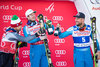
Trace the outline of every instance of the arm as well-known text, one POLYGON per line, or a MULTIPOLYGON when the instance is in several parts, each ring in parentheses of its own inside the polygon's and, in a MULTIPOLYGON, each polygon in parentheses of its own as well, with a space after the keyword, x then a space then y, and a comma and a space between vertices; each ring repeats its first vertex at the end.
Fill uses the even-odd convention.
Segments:
MULTIPOLYGON (((29 32, 27 26, 24 26, 23 31, 25 37, 28 37, 29 36, 29 32)), ((29 43, 35 43, 41 40, 39 37, 36 37, 36 38, 28 42, 29 43)))
POLYGON ((35 43, 41 40, 39 37, 37 38, 36 38, 30 41, 27 42, 29 43, 35 43))
POLYGON ((13 32, 14 33, 11 33, 7 34, 8 39, 11 40, 15 40, 25 42, 27 42, 31 40, 36 38, 36 36, 34 35, 26 37, 24 37, 18 34, 13 32))
POLYGON ((23 29, 24 36, 27 37, 29 36, 29 32, 27 26, 24 26, 23 29))
POLYGON ((64 32, 63 33, 59 32, 59 38, 64 38, 70 35, 72 35, 73 31, 73 27, 71 27, 64 32))

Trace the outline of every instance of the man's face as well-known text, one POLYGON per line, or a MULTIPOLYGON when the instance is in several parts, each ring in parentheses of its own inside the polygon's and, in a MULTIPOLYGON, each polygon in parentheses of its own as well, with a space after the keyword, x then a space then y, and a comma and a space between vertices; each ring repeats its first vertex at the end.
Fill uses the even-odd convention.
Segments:
POLYGON ((27 20, 35 21, 36 17, 35 18, 35 13, 31 13, 27 18, 29 19, 27 20))
POLYGON ((75 21, 77 26, 79 26, 83 24, 84 24, 84 18, 77 18, 76 16, 75 21))

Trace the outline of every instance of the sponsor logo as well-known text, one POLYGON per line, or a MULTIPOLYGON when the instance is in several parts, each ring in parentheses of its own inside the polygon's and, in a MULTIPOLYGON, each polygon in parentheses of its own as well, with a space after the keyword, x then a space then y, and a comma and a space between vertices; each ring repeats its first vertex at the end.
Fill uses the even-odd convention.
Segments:
POLYGON ((61 55, 65 55, 66 54, 66 50, 55 50, 56 57, 61 57, 61 55))
POLYGON ((2 19, 3 17, 3 20, 11 20, 12 16, 13 15, 3 15, 2 19))
POLYGON ((51 18, 55 21, 62 21, 63 20, 63 16, 54 16, 51 18))
POLYGON ((100 0, 91 0, 89 1, 93 4, 100 4, 100 0))
POLYGON ((78 31, 74 31, 74 34, 78 36, 85 36, 88 35, 86 36, 90 35, 90 31, 81 31, 83 32, 78 31))
POLYGON ((65 43, 65 39, 54 39, 54 43, 65 43))
POLYGON ((5 42, 2 41, 0 46, 3 47, 5 46, 5 42))
POLYGON ((56 64, 58 66, 67 66, 67 62, 65 61, 57 61, 56 64))
POLYGON ((100 7, 92 7, 92 10, 100 10, 100 7))
POLYGON ((7 27, 5 27, 4 26, 3 31, 6 32, 7 27))
POLYGON ((31 63, 29 62, 24 62, 23 65, 23 67, 30 67, 31 65, 31 63))
POLYGON ((15 43, 13 43, 9 46, 13 49, 15 49, 15 43))
POLYGON ((47 8, 45 8, 45 11, 49 11, 51 13, 53 10, 54 12, 54 2, 47 8))
POLYGON ((30 53, 30 51, 28 50, 23 50, 22 53, 22 55, 29 55, 30 53))
POLYGON ((62 54, 62 55, 66 54, 66 50, 57 50, 56 49, 55 54, 62 54))

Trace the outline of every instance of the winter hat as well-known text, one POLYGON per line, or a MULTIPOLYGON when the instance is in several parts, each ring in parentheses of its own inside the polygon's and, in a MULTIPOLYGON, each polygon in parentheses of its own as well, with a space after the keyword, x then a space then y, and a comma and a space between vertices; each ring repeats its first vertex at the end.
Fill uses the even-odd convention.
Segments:
POLYGON ((25 13, 25 15, 27 18, 29 14, 30 15, 32 13, 36 13, 36 11, 31 10, 33 9, 28 9, 25 13))
POLYGON ((17 27, 21 25, 22 25, 22 23, 20 19, 17 15, 13 15, 13 17, 11 19, 11 27, 17 27))

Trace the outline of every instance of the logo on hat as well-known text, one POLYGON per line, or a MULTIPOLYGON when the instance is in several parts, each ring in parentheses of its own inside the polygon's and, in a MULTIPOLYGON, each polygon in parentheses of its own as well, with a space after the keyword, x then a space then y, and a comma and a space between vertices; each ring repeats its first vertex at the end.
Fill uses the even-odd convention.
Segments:
POLYGON ((27 17, 32 13, 36 13, 36 11, 31 10, 33 9, 28 9, 25 13, 26 18, 27 17))
POLYGON ((80 16, 80 13, 77 13, 77 16, 80 16))
POLYGON ((21 25, 22 25, 22 23, 20 19, 17 15, 13 15, 13 17, 11 19, 11 27, 17 27, 21 25))
POLYGON ((81 12, 78 12, 76 16, 72 16, 74 17, 81 18, 85 18, 85 14, 81 12))

